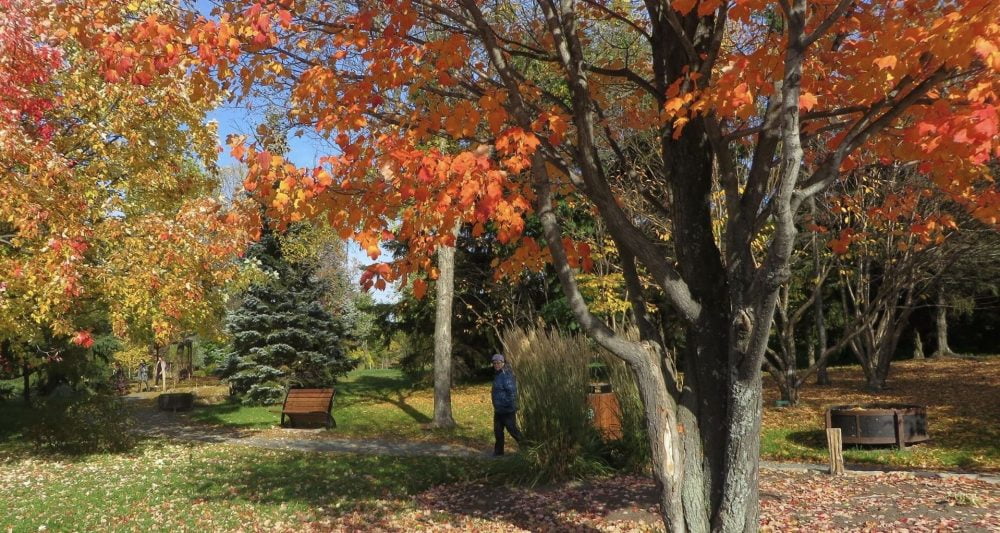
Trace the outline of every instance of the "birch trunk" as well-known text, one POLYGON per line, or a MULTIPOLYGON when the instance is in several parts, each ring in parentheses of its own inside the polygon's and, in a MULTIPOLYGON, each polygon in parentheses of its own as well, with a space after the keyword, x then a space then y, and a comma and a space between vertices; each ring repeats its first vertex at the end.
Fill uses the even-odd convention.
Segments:
MULTIPOLYGON (((436 294, 433 379, 434 383, 434 413, 430 426, 438 428, 451 428, 456 426, 452 411, 451 393, 452 379, 452 312, 454 296, 455 247, 443 245, 438 248, 438 266, 439 274, 436 284, 436 294)), ((453 234, 457 235, 457 226, 453 234)))

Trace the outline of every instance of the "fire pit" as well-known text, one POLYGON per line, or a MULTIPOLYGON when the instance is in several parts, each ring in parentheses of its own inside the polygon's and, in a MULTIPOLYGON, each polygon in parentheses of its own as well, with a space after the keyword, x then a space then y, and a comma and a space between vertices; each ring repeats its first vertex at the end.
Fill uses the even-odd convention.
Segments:
POLYGON ((846 405, 830 407, 826 412, 826 428, 841 428, 843 444, 866 444, 881 445, 896 444, 899 448, 928 440, 926 409, 922 406, 902 404, 868 404, 864 405, 846 405))

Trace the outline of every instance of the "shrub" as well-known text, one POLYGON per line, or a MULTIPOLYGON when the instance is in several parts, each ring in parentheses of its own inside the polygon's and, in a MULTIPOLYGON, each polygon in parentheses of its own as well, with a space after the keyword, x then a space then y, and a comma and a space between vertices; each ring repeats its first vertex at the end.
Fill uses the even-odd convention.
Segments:
POLYGON ((44 449, 74 454, 127 451, 135 445, 135 439, 132 429, 134 423, 129 409, 121 398, 105 394, 84 394, 67 397, 49 397, 38 403, 39 416, 26 433, 26 437, 44 449))
POLYGON ((585 394, 589 378, 588 365, 594 356, 585 339, 579 336, 565 336, 556 331, 514 328, 504 333, 503 343, 517 379, 519 392, 519 423, 527 441, 522 451, 532 467, 526 471, 532 482, 584 477, 607 472, 609 467, 603 457, 605 445, 588 420, 585 394))
POLYGON ((528 442, 522 448, 529 467, 525 471, 531 481, 581 478, 608 473, 613 470, 639 471, 648 468, 650 456, 643 408, 636 384, 627 365, 580 335, 568 335, 552 330, 514 328, 504 333, 503 342, 518 381, 520 410, 519 423, 528 442), (595 361, 601 369, 602 379, 610 382, 620 405, 622 438, 606 442, 590 422, 586 400, 587 385, 592 379, 591 370, 595 361))
POLYGON ((9 400, 13 399, 16 393, 16 389, 13 385, 5 383, 0 383, 0 402, 9 400))

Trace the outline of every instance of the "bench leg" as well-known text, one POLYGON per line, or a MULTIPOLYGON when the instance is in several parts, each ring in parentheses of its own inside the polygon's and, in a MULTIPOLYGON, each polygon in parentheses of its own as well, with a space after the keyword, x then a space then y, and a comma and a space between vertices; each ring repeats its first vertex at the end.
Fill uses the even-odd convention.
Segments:
POLYGON ((334 418, 331 413, 331 415, 328 415, 329 420, 327 426, 328 429, 335 428, 337 426, 336 422, 334 418))

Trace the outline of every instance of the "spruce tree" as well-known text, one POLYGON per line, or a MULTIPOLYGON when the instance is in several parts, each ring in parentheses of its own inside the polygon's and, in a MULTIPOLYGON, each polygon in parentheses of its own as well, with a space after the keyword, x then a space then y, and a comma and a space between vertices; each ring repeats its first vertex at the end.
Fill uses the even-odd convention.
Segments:
MULTIPOLYGON (((288 388, 313 388, 333 386, 337 378, 352 369, 356 363, 347 357, 342 346, 343 325, 321 306, 322 296, 329 290, 328 283, 316 275, 319 266, 315 260, 290 261, 283 255, 278 235, 266 223, 262 237, 248 252, 248 259, 257 260, 269 279, 250 287, 244 295, 241 306, 230 314, 227 327, 233 338, 233 360, 227 364, 227 377, 232 391, 246 404, 267 404, 280 402, 288 388)), ((297 231, 294 226, 287 231, 297 231)))

